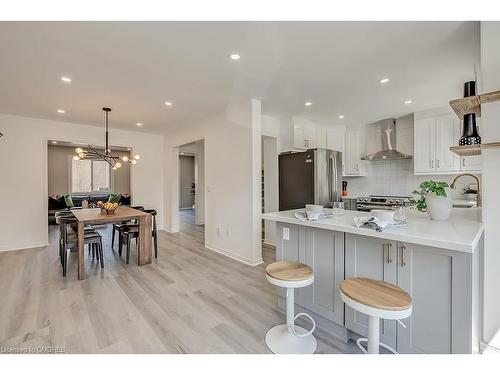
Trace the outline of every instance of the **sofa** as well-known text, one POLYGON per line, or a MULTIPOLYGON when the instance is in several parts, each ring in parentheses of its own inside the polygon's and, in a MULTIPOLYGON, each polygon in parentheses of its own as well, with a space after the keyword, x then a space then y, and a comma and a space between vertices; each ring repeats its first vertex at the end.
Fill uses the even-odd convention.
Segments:
MULTIPOLYGON (((48 196, 48 224, 56 224, 55 217, 55 213, 59 211, 68 209, 65 201, 64 196, 55 196, 48 196)), ((91 194, 70 194, 73 202, 74 207, 81 207, 84 200, 87 200, 89 204, 92 203, 96 204, 99 200, 104 202, 108 201, 110 194, 108 193, 93 193, 91 194)), ((120 204, 128 206, 131 204, 131 197, 129 193, 122 193, 120 197, 120 204)))

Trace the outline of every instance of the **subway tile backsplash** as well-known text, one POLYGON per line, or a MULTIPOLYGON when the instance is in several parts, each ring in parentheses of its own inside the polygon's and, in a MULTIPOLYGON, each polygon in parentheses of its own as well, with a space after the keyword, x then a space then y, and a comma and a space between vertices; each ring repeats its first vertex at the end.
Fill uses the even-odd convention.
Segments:
MULTIPOLYGON (((443 181, 450 183, 456 175, 413 175, 413 159, 405 159, 403 160, 379 161, 366 161, 366 177, 345 177, 342 179, 348 182, 347 188, 349 195, 354 197, 372 195, 393 195, 410 196, 412 192, 421 182, 429 179, 443 181)), ((462 188, 475 180, 463 177, 457 187, 462 188)))

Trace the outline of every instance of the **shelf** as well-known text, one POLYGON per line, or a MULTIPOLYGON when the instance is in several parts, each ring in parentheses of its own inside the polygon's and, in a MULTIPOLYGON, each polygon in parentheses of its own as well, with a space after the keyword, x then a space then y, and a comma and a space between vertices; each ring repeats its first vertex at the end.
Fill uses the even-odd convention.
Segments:
POLYGON ((451 100, 449 103, 452 108, 458 117, 461 119, 463 119, 464 114, 475 113, 477 118, 481 116, 481 104, 500 100, 500 91, 496 91, 488 93, 474 96, 472 96, 460 99, 451 100))
POLYGON ((482 149, 495 148, 500 148, 500 142, 490 142, 492 143, 487 143, 479 145, 454 146, 452 146, 448 149, 456 154, 463 157, 467 156, 471 156, 480 155, 482 149))

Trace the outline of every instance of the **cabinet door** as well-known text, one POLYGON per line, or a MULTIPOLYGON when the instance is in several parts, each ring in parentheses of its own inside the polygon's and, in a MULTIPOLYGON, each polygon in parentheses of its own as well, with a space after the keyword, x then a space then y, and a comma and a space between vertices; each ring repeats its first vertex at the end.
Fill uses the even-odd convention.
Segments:
POLYGON ((470 353, 472 344, 471 329, 472 324, 471 303, 472 258, 470 254, 453 252, 427 246, 398 243, 398 286, 405 290, 411 295, 413 302, 412 316, 403 320, 407 328, 397 325, 397 350, 401 353, 438 353, 442 354, 455 353, 470 353))
MULTIPOLYGON (((345 277, 366 277, 378 280, 383 280, 395 284, 396 282, 396 242, 377 238, 350 234, 346 234, 345 261, 345 277)), ((368 317, 364 314, 358 312, 345 305, 345 324, 347 328, 365 337, 366 337, 368 329, 368 317)), ((380 323, 380 340, 384 343, 394 348, 396 347, 396 322, 392 320, 384 320, 382 319, 380 323)))
POLYGON ((307 143, 305 136, 305 131, 303 127, 299 125, 294 124, 293 127, 294 144, 294 148, 299 149, 304 149, 304 150, 308 148, 307 143))
POLYGON ((305 288, 305 307, 323 317, 340 325, 344 325, 344 305, 340 297, 340 284, 343 279, 344 273, 344 233, 335 231, 310 228, 306 228, 306 237, 305 242, 306 246, 305 259, 305 263, 313 269, 315 282, 311 285, 305 288))
POLYGON ((317 128, 314 126, 305 126, 304 129, 304 135, 307 147, 309 149, 318 147, 317 144, 317 128))
POLYGON ((364 126, 354 130, 347 130, 345 134, 345 176, 362 176, 366 175, 365 162, 361 158, 365 151, 364 143, 365 141, 364 126))
POLYGON ((461 160, 461 170, 464 171, 481 171, 482 166, 481 165, 481 155, 477 155, 475 156, 462 157, 461 160))
POLYGON ((435 161, 435 147, 436 143, 435 134, 435 118, 427 118, 425 119, 419 119, 414 121, 414 173, 419 174, 434 172, 436 170, 435 161))
MULTIPOLYGON (((305 254, 303 253, 305 248, 305 229, 301 226, 291 224, 277 223, 277 232, 276 261, 289 261, 304 262, 305 254), (288 239, 285 239, 285 233, 288 232, 288 239)), ((302 305, 305 293, 305 292, 301 290, 305 288, 297 288, 295 291, 295 303, 302 305)), ((278 294, 285 299, 287 291, 283 288, 278 288, 278 294)))
POLYGON ((436 145, 436 172, 447 172, 460 171, 460 157, 449 150, 449 147, 458 144, 459 137, 457 137, 459 126, 459 121, 453 113, 449 115, 436 117, 435 123, 436 145))

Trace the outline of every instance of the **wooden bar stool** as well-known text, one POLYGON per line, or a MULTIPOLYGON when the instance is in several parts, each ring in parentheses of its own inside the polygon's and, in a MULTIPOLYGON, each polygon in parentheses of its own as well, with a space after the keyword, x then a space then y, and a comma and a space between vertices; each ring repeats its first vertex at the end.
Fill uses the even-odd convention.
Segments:
POLYGON ((379 354, 379 346, 383 347, 395 354, 398 354, 395 349, 383 343, 379 342, 379 318, 395 320, 405 328, 407 327, 399 320, 409 317, 412 312, 412 299, 410 295, 397 286, 387 282, 365 278, 349 278, 341 282, 340 289, 340 295, 345 304, 346 304, 355 310, 368 315, 368 338, 361 338, 357 340, 357 345, 364 353, 373 354, 379 354), (368 351, 361 344, 361 342, 367 342, 368 351))
POLYGON ((308 266, 302 263, 285 261, 283 262, 276 262, 267 266, 266 271, 266 278, 270 283, 279 287, 286 288, 286 324, 282 324, 274 327, 269 330, 265 337, 266 344, 273 353, 280 354, 310 354, 314 353, 317 347, 317 342, 312 334, 316 326, 312 317, 305 313, 300 313, 294 316, 294 289, 307 286, 314 282, 314 277, 313 270, 308 266), (313 327, 309 331, 302 327, 294 325, 295 320, 301 316, 306 316, 311 320, 313 327))

